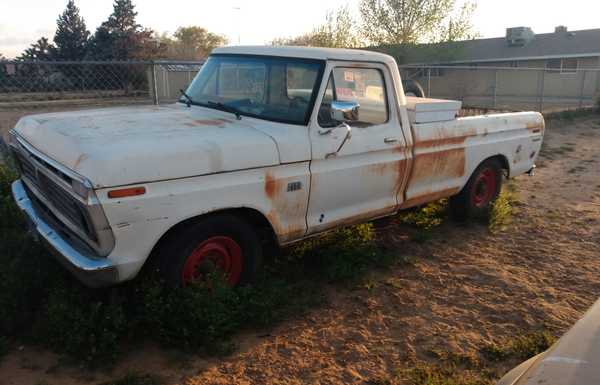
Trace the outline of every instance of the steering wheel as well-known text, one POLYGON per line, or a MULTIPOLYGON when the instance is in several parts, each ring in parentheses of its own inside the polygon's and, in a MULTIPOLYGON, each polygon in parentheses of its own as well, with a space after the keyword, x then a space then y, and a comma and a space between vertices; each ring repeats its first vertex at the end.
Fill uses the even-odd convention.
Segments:
POLYGON ((310 102, 303 97, 299 96, 295 96, 290 99, 290 107, 294 108, 298 108, 301 104, 306 104, 306 105, 310 102))

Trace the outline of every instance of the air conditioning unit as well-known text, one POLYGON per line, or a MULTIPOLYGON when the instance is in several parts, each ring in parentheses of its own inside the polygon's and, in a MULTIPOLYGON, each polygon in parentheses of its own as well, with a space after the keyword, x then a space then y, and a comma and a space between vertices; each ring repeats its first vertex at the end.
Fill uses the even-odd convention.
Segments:
POLYGON ((531 42, 535 38, 535 34, 530 27, 516 27, 512 28, 507 28, 506 33, 506 39, 509 46, 524 46, 531 42))

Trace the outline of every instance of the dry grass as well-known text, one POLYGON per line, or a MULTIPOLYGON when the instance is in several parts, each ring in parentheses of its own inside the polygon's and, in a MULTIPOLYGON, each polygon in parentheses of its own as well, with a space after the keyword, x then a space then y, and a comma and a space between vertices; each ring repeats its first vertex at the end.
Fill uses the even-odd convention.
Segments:
MULTIPOLYGON (((516 180, 517 189, 497 208, 495 232, 480 224, 456 225, 444 219, 430 228, 426 242, 417 243, 411 235, 416 228, 401 217, 375 224, 376 241, 394 256, 394 264, 363 267, 361 280, 348 285, 323 285, 320 292, 324 298, 307 311, 275 326, 240 334, 234 340, 238 350, 228 357, 219 359, 192 356, 184 366, 173 364, 169 352, 153 347, 133 350, 110 372, 94 373, 96 383, 122 377, 133 370, 159 375, 168 384, 227 384, 236 383, 313 384, 323 383, 365 384, 489 385, 525 357, 539 352, 570 327, 597 298, 600 287, 600 242, 600 169, 594 166, 568 173, 587 160, 600 159, 597 150, 600 145, 599 118, 590 117, 548 126, 546 149, 560 149, 544 153, 535 178, 522 177, 516 180)), ((77 369, 62 368, 47 374, 48 368, 56 365, 58 358, 45 352, 34 354, 27 347, 24 352, 12 352, 1 362, 0 377, 11 383, 32 384, 41 379, 50 383, 78 384, 88 382, 77 369), (22 369, 18 363, 26 356, 39 370, 22 369)))

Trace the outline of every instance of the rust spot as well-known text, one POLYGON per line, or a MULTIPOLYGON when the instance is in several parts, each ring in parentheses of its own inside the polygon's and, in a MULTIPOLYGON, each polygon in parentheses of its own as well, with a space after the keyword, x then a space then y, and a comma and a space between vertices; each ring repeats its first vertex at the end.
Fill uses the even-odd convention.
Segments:
POLYGON ((265 176, 265 186, 264 186, 267 197, 271 200, 276 199, 281 189, 280 186, 281 182, 276 179, 271 171, 267 171, 266 175, 265 176))
POLYGON ((527 123, 526 128, 527 129, 533 133, 539 133, 543 132, 545 128, 545 123, 543 119, 541 122, 531 122, 527 123))
POLYGON ((73 165, 73 170, 77 170, 78 169, 80 164, 90 156, 86 155, 88 154, 82 153, 76 160, 74 164, 73 165))
POLYGON ((443 146, 452 145, 462 145, 470 135, 466 136, 462 136, 446 138, 436 139, 431 139, 419 141, 415 142, 415 148, 426 148, 443 146))
POLYGON ((402 203, 400 207, 402 209, 413 207, 436 201, 445 198, 458 194, 460 192, 460 188, 457 187, 436 192, 431 192, 409 199, 402 203))
POLYGON ((452 149, 421 154, 416 154, 414 160, 413 171, 410 180, 412 184, 435 177, 436 178, 446 179, 459 178, 463 176, 465 172, 465 148, 452 149))
POLYGON ((315 232, 326 230, 332 228, 343 226, 349 226, 362 223, 380 218, 386 216, 393 215, 396 211, 396 205, 385 208, 374 210, 363 213, 358 214, 348 218, 344 218, 333 222, 330 222, 322 226, 317 227, 315 232))
POLYGON ((183 124, 189 127, 207 126, 211 126, 224 127, 226 123, 231 123, 232 121, 228 119, 196 119, 198 120, 193 120, 185 123, 183 124))
POLYGON ((272 206, 271 210, 267 213, 267 217, 282 242, 299 238, 303 236, 306 230, 306 225, 305 218, 308 202, 308 193, 307 186, 304 185, 304 180, 301 190, 287 192, 287 185, 292 182, 297 182, 299 178, 294 177, 288 178, 278 178, 272 170, 266 172, 265 177, 264 191, 266 196, 271 202, 272 206))
POLYGON ((444 146, 455 145, 463 145, 466 140, 470 137, 477 135, 477 129, 467 129, 463 130, 457 134, 455 131, 450 131, 446 128, 440 127, 432 137, 426 137, 424 138, 420 136, 418 130, 415 133, 415 148, 424 148, 444 146))

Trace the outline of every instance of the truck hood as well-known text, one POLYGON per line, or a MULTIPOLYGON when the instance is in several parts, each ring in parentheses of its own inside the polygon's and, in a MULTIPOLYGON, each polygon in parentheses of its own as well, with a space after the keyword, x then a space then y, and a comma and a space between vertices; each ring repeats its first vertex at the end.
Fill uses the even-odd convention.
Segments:
POLYGON ((17 134, 40 152, 90 180, 95 188, 100 188, 202 175, 235 170, 269 166, 279 164, 278 150, 273 138, 253 127, 257 121, 253 119, 236 120, 233 115, 219 111, 196 106, 191 108, 182 105, 111 108, 35 115, 22 118, 15 128, 17 134))

